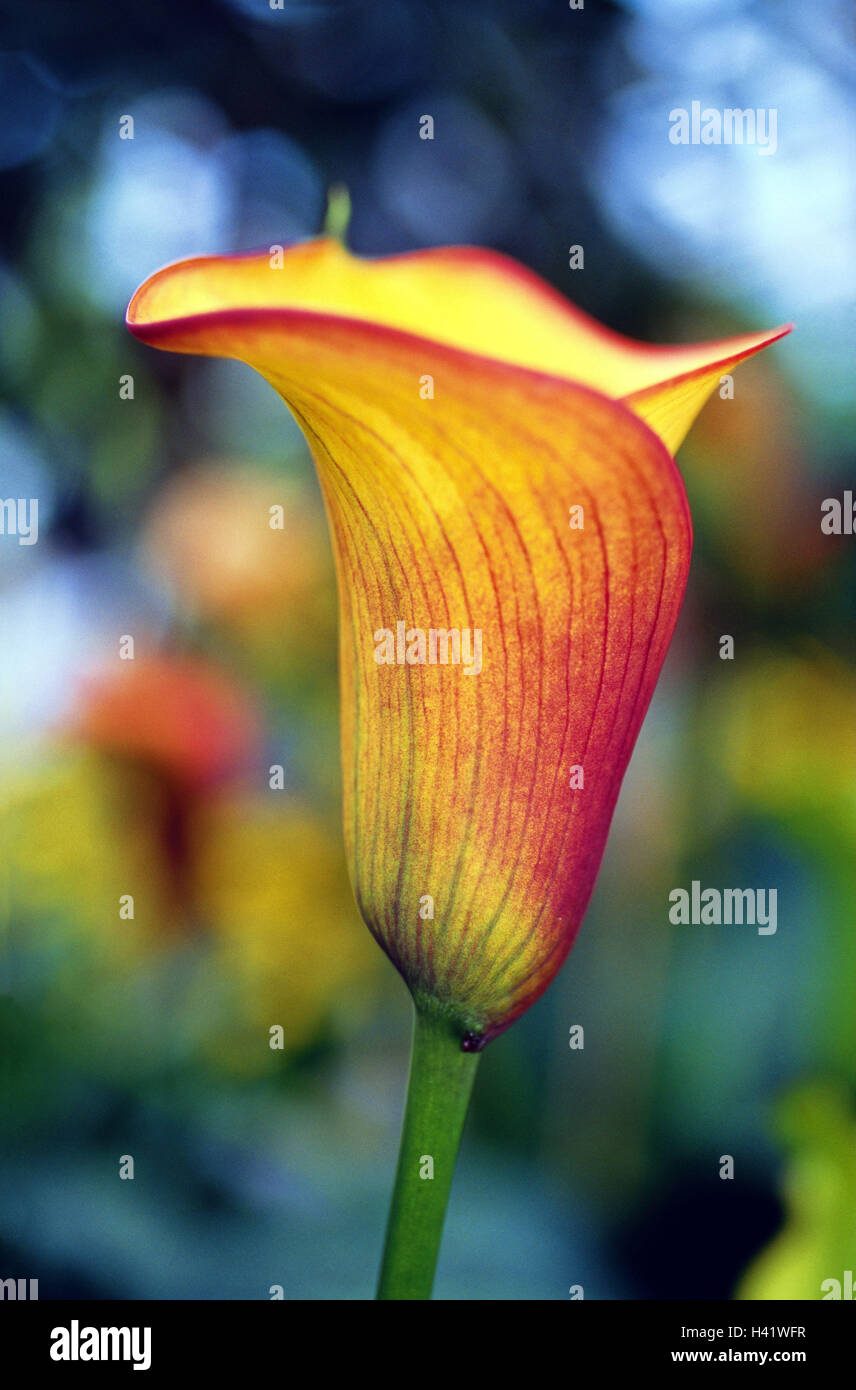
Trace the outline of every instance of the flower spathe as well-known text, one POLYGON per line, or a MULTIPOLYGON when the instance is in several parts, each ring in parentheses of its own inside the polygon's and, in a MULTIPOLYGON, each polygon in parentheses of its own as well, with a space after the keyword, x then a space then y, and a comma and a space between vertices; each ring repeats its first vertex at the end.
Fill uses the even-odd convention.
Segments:
POLYGON ((339 590, 345 838, 352 881, 363 917, 420 1002, 431 1002, 450 1016, 465 1048, 478 1048, 517 1018, 547 987, 572 945, 595 882, 620 784, 672 635, 687 580, 692 535, 684 488, 671 455, 720 375, 788 330, 693 347, 649 348, 603 330, 530 273, 493 252, 448 248, 366 262, 325 237, 285 253, 193 259, 168 267, 146 281, 128 306, 128 325, 137 338, 162 348, 238 359, 257 369, 285 399, 307 436, 318 468, 334 544, 339 590), (443 659, 378 662, 376 633, 479 633, 483 651, 478 675, 443 659))

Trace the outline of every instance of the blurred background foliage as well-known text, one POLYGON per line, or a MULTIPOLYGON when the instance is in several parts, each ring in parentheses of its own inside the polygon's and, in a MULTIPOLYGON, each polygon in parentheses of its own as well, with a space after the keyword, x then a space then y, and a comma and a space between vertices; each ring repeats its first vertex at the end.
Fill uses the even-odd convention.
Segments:
POLYGON ((123 308, 141 278, 174 257, 282 243, 318 232, 330 184, 344 181, 353 199, 350 246, 368 256, 460 241, 489 245, 516 256, 609 326, 649 341, 687 341, 796 319, 797 333, 736 376, 734 400, 713 398, 681 454, 698 540, 679 630, 623 790, 598 889, 572 958, 550 993, 485 1056, 441 1254, 438 1297, 560 1300, 578 1283, 589 1298, 821 1297, 821 1282, 856 1268, 856 1063, 854 538, 820 533, 820 502, 854 485, 856 63, 851 5, 790 0, 589 0, 580 11, 550 0, 283 0, 151 0, 145 4, 0 4, 0 467, 3 496, 40 498, 38 545, 0 544, 3 852, 1 1276, 39 1277, 41 1296, 265 1298, 275 1283, 291 1298, 370 1296, 391 1180, 406 1070, 410 1010, 403 987, 360 923, 346 883, 339 820, 334 578, 319 496, 303 439, 270 388, 240 365, 151 353, 124 333, 123 308), (705 885, 777 888, 778 932, 669 926, 668 892, 697 878, 705 885), (778 151, 669 143, 668 111, 693 101, 778 110, 778 151), (120 635, 135 635, 136 661, 118 661, 120 635), (568 269, 570 245, 585 246, 585 271, 568 269), (435 140, 418 139, 420 114, 434 115, 435 140), (734 662, 718 658, 723 633, 735 637, 734 662), (124 1154, 135 1157, 134 1182, 117 1177, 124 1154), (284 791, 269 788, 270 765, 283 765, 284 791), (734 1181, 718 1177, 723 1154, 734 1156, 734 1181), (575 1024, 585 1027, 584 1051, 567 1046, 575 1024), (135 139, 119 139, 119 118, 131 114, 135 139))

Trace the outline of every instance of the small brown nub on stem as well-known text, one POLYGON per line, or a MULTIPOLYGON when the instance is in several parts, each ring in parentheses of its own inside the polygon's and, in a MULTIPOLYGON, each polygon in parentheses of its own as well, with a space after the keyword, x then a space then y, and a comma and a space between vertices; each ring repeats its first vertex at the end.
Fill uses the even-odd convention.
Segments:
POLYGON ((480 1052, 486 1044, 486 1038, 482 1035, 468 1031, 463 1037, 461 1041, 461 1050, 468 1052, 480 1052))

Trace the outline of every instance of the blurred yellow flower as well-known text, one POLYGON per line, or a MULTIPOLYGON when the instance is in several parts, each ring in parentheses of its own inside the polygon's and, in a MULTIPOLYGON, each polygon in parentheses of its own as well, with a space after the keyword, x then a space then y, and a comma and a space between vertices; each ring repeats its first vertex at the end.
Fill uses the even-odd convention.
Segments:
MULTIPOLYGON (((366 933, 354 929, 359 920, 336 833, 300 804, 225 795, 196 802, 188 829, 189 892, 195 920, 205 929, 204 947, 186 1000, 191 1016, 180 1025, 197 1034, 208 1058, 230 1069, 261 1071, 270 1063, 268 1028, 279 1023, 284 1030, 283 1051, 290 1055, 316 1040, 329 1025, 335 1032, 361 1021, 374 1007, 373 983, 382 977, 382 960, 366 933)), ((160 852, 159 838, 145 830, 149 815, 160 806, 156 794, 149 804, 146 779, 112 765, 91 748, 66 746, 3 789, 10 809, 6 850, 13 919, 24 930, 24 944, 40 947, 61 941, 71 945, 67 983, 109 984, 128 978, 156 953, 178 947, 185 924, 177 914, 170 863, 160 852), (120 897, 134 896, 134 917, 119 917, 120 897)))
POLYGON ((788 1215, 782 1230, 750 1266, 739 1286, 736 1297, 748 1300, 816 1300, 841 1298, 849 1283, 850 1293, 843 1296, 852 1298, 856 1271, 856 1240, 853 1233, 856 1208, 856 1117, 844 1096, 832 1088, 817 1084, 800 1087, 786 1097, 780 1108, 779 1124, 791 1153, 786 1170, 783 1193, 788 1215))
POLYGON ((783 821, 799 823, 800 833, 811 838, 852 832, 856 802, 853 770, 856 765, 856 672, 834 654, 818 646, 796 653, 770 649, 736 664, 708 689, 705 720, 712 735, 709 746, 716 751, 716 758, 748 804, 783 821))
POLYGON ((799 653, 771 650, 752 656, 710 685, 703 716, 719 774, 729 778, 740 799, 734 810, 749 810, 779 825, 819 867, 812 909, 813 962, 826 978, 825 1005, 816 1022, 814 1052, 839 1074, 856 1082, 856 1053, 853 1046, 853 1017, 856 994, 856 934, 853 929, 853 904, 856 893, 856 857, 853 852, 856 823, 856 721, 856 672, 836 655, 817 645, 808 645, 799 653))
POLYGON ((382 977, 382 961, 368 935, 358 929, 359 920, 339 843, 328 826, 297 803, 277 801, 277 805, 244 798, 210 803, 198 821, 195 851, 197 898, 200 911, 213 936, 215 967, 229 979, 240 1004, 240 1019, 213 1044, 219 1060, 235 1067, 262 1068, 269 1053, 268 1029, 277 1025, 282 1027, 284 1051, 292 1052, 311 1042, 325 1024, 368 1016, 374 1004, 370 983, 382 977))
POLYGON ((146 922, 162 923, 170 902, 166 867, 152 852, 152 842, 139 835, 132 819, 118 812, 117 788, 101 756, 87 747, 64 747, 31 762, 26 773, 14 777, 4 789, 8 807, 6 850, 13 922, 37 926, 44 938, 73 935, 97 944, 97 957, 107 970, 139 961, 146 952, 146 922), (119 896, 130 893, 135 897, 134 919, 119 920, 119 896))

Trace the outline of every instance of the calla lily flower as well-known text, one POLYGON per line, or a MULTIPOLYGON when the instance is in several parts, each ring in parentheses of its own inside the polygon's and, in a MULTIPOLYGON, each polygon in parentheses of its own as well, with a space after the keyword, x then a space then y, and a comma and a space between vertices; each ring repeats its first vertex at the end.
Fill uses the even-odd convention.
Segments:
POLYGON ((339 579, 345 838, 352 883, 364 920, 406 980, 415 1003, 413 1051, 398 1165, 378 1290, 381 1299, 429 1298, 452 1176, 480 1049, 513 1022, 546 988, 570 950, 594 885, 620 785, 672 635, 687 580, 692 536, 686 496, 672 454, 719 377, 788 329, 694 347, 648 348, 604 330, 515 263, 485 251, 449 248, 367 262, 351 256, 334 238, 324 237, 284 252, 187 260, 146 280, 129 305, 128 326, 144 342, 168 349, 239 359, 259 371, 284 398, 310 442, 325 498, 339 579))
POLYGON ((126 323, 141 341, 168 350, 237 359, 258 370, 281 395, 305 432, 316 461, 333 538, 339 585, 345 836, 352 882, 364 920, 408 983, 417 1005, 440 1010, 464 1050, 476 1051, 510 1025, 547 987, 570 950, 593 889, 619 789, 679 615, 691 556, 688 501, 672 455, 719 378, 789 328, 694 346, 651 347, 617 336, 575 309, 537 277, 497 253, 451 247, 366 262, 334 240, 325 236, 280 252, 188 259, 152 275, 130 301, 126 323))

